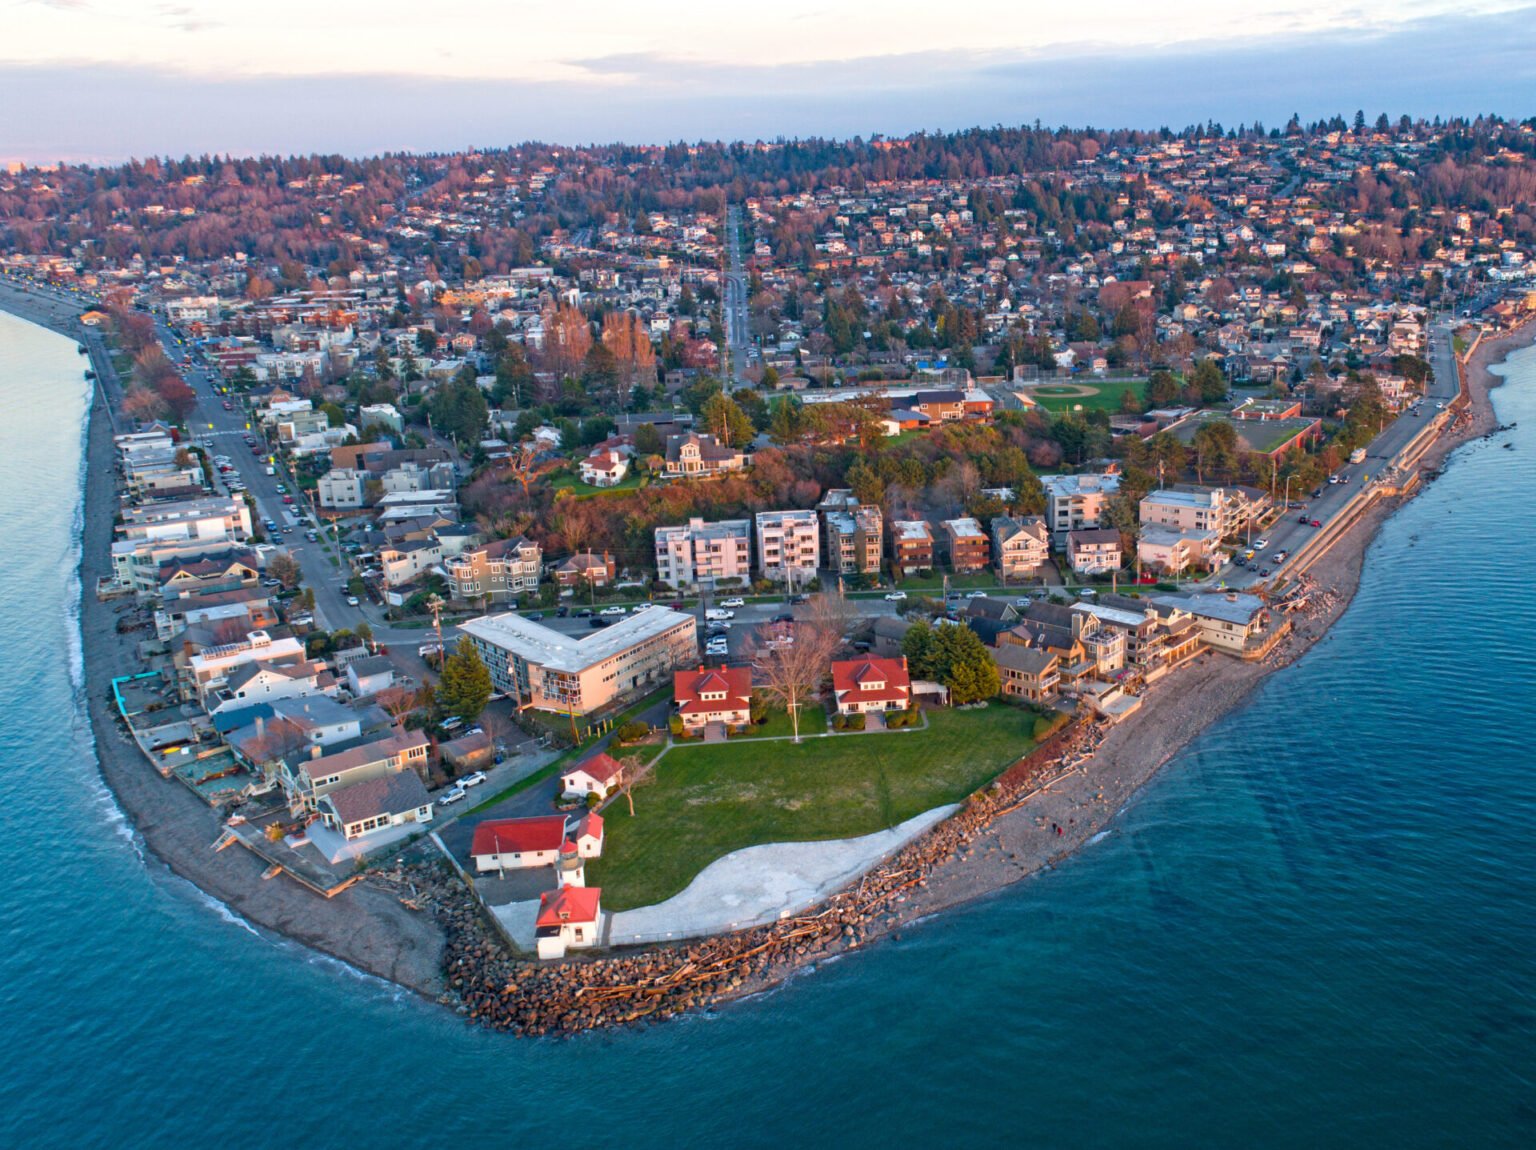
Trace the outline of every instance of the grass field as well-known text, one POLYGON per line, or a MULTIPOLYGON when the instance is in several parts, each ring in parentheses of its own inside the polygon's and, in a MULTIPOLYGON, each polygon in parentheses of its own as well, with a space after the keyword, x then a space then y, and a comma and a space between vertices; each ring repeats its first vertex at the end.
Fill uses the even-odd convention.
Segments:
POLYGON ((883 830, 934 807, 963 799, 1031 749, 1035 712, 996 703, 982 711, 930 711, 928 730, 811 739, 803 743, 746 741, 672 748, 658 763, 653 780, 635 790, 635 818, 622 800, 607 807, 604 856, 588 866, 588 884, 602 887, 604 905, 614 910, 649 905, 678 893, 711 862, 735 850, 759 844, 852 837, 883 830))
POLYGON ((1101 409, 1116 413, 1120 411, 1124 393, 1134 391, 1139 402, 1145 402, 1145 380, 1094 380, 1090 377, 1070 384, 1058 385, 1040 385, 1031 389, 1029 394, 1046 410, 1055 413, 1069 412, 1080 405, 1084 411, 1101 409))
POLYGON ((584 498, 622 493, 638 489, 642 484, 642 478, 636 471, 632 471, 617 484, 610 487, 598 487, 585 483, 575 473, 565 473, 551 480, 549 486, 554 490, 567 489, 577 496, 584 498))
MULTIPOLYGON (((750 727, 750 733, 733 737, 734 740, 744 740, 793 736, 794 732, 787 710, 770 710, 763 724, 750 727)), ((802 737, 825 732, 827 728, 827 718, 825 709, 819 702, 801 708, 799 729, 802 737)))

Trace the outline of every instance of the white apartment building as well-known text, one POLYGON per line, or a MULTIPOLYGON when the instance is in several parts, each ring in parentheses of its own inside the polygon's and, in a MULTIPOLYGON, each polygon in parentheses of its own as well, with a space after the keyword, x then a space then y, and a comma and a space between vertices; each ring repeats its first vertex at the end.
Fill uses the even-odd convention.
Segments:
POLYGON ((1160 490, 1149 493, 1139 504, 1139 516, 1141 524, 1159 526, 1182 532, 1214 532, 1219 538, 1227 532, 1226 502, 1223 490, 1218 488, 1200 490, 1160 490))
POLYGON ((1085 475, 1049 475, 1040 477, 1047 501, 1045 518, 1054 544, 1059 548, 1064 547, 1069 532, 1101 526, 1109 500, 1119 489, 1121 476, 1114 474, 1089 474, 1085 475))
POLYGON ((751 522, 745 519, 729 520, 710 523, 695 517, 685 525, 655 528, 655 549, 658 580, 680 590, 693 588, 702 584, 711 586, 744 585, 750 582, 751 522))
POLYGON ((796 588, 814 583, 820 562, 820 536, 818 514, 813 510, 790 510, 785 511, 759 512, 756 516, 758 563, 759 572, 764 578, 774 582, 788 582, 796 588))

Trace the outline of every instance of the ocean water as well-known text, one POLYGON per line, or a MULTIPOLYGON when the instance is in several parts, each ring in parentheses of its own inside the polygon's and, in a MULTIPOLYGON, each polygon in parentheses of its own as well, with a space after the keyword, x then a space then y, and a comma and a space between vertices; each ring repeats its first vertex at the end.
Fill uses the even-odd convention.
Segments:
POLYGON ((1269 679, 1248 705, 1205 734, 1122 812, 1110 832, 1060 868, 716 1013, 646 1030, 529 1043, 477 1031, 393 988, 254 930, 145 858, 100 781, 80 708, 74 609, 84 365, 69 342, 0 314, 0 745, 0 1146, 499 1145, 578 1138, 638 1146, 1051 1144, 1076 1146, 1529 1145, 1536 1143, 1536 612, 1530 596, 1536 487, 1536 350, 1519 353, 1496 405, 1520 429, 1462 450, 1445 476, 1385 528, 1370 553, 1361 594, 1333 632, 1301 663, 1269 679))

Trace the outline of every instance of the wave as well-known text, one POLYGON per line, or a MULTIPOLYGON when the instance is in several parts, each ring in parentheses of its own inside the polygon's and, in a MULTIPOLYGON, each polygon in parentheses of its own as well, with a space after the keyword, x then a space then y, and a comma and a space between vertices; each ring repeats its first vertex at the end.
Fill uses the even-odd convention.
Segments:
POLYGON ((85 491, 88 475, 89 455, 88 446, 91 418, 91 404, 87 395, 80 424, 80 447, 77 471, 77 495, 70 529, 66 563, 64 607, 68 653, 68 671, 72 686, 77 695, 86 689, 83 636, 81 622, 83 586, 80 573, 85 527, 85 491))

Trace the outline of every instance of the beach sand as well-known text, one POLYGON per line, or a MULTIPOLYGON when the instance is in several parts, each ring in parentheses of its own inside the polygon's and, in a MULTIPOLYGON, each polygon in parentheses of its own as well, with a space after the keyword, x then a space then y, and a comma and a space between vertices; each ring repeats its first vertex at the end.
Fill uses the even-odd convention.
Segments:
POLYGON ((211 849, 221 830, 220 816, 182 785, 160 778, 125 732, 111 700, 110 679, 140 669, 134 649, 138 634, 118 635, 115 606, 95 599, 97 578, 107 573, 115 500, 112 431, 98 388, 93 395, 87 451, 88 465, 81 564, 81 623, 89 711, 101 772, 150 855, 249 922, 424 995, 436 998, 444 988, 440 966, 444 935, 431 915, 406 909, 394 893, 360 883, 328 901, 282 876, 263 882, 264 864, 243 848, 211 849))

